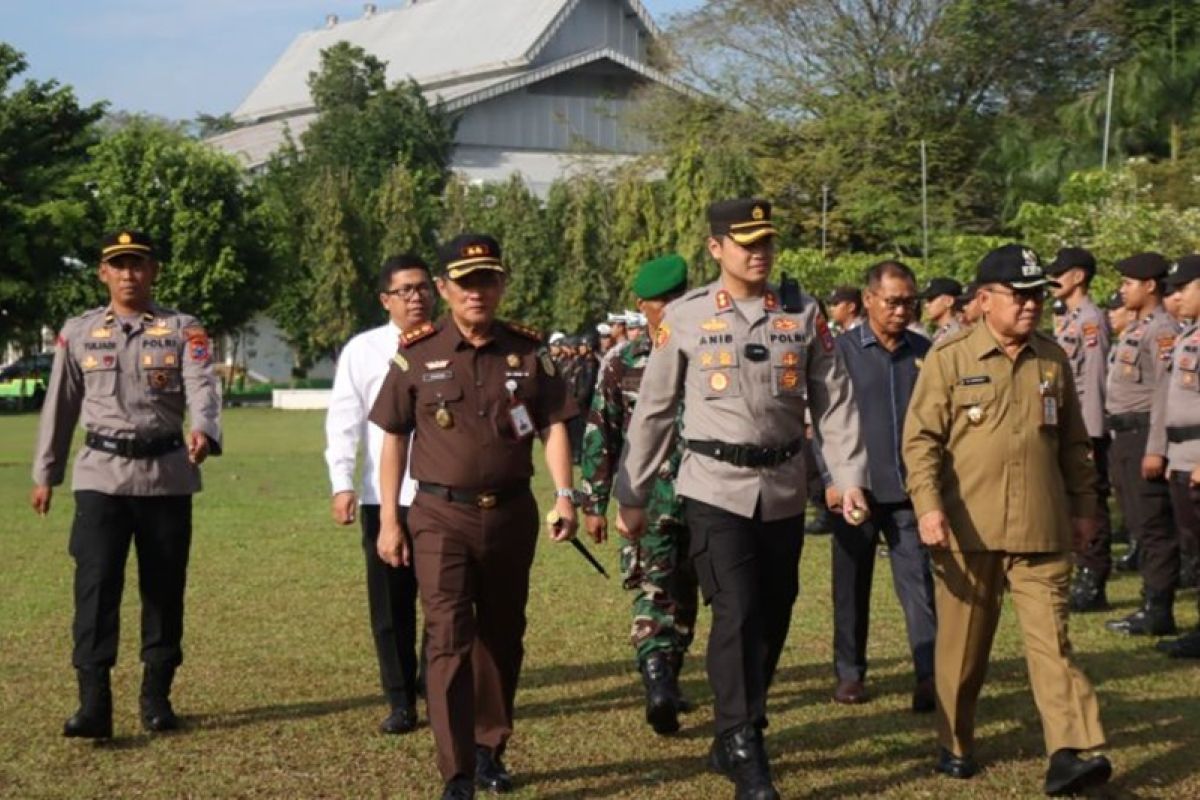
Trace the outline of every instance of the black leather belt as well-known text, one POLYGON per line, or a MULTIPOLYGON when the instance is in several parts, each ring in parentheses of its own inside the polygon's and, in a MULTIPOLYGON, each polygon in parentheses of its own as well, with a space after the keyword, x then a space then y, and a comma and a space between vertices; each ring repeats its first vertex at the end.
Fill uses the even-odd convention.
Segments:
POLYGON ((1109 416, 1108 420, 1109 428, 1115 432, 1127 432, 1140 430, 1149 426, 1150 416, 1149 412, 1129 412, 1131 413, 1114 414, 1109 416))
POLYGON ((185 443, 182 434, 178 433, 150 439, 120 438, 107 436, 88 431, 85 436, 85 445, 92 449, 111 454, 134 459, 154 458, 174 451, 183 447, 185 443))
POLYGON ((1200 439, 1200 425, 1191 425, 1189 426, 1167 426, 1166 433, 1168 442, 1177 444, 1200 439))
POLYGON ((801 440, 796 440, 781 447, 773 448, 747 444, 734 444, 716 441, 696 440, 687 440, 686 447, 690 450, 739 467, 757 468, 778 466, 792 459, 801 451, 801 440))
POLYGON ((530 492, 529 484, 521 484, 490 491, 462 490, 439 484, 426 482, 418 482, 418 491, 436 496, 449 501, 462 504, 475 506, 481 509, 491 509, 506 501, 530 492))

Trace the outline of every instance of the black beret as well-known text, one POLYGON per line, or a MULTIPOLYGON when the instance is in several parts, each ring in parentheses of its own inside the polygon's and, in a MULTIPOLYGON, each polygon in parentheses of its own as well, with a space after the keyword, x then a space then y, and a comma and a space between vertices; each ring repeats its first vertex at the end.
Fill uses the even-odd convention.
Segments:
POLYGON ((456 280, 478 270, 488 270, 504 274, 505 270, 501 262, 501 252, 499 244, 494 238, 483 234, 463 233, 440 247, 439 252, 439 259, 447 277, 452 280, 456 280))
POLYGON ((742 245, 748 245, 777 233, 771 219, 772 205, 766 200, 754 198, 739 198, 712 203, 707 210, 712 236, 725 235, 742 245))
POLYGON ((1155 252, 1144 252, 1126 258, 1116 263, 1115 268, 1122 276, 1140 280, 1160 279, 1165 276, 1170 267, 1170 263, 1162 254, 1155 252))
POLYGON ((1060 275, 1073 268, 1081 268, 1090 276, 1094 276, 1097 267, 1095 258, 1091 252, 1086 249, 1077 247, 1066 247, 1059 250, 1055 258, 1046 268, 1047 274, 1054 276, 1060 275))
POLYGON ((939 277, 931 279, 925 289, 919 293, 918 298, 925 300, 930 300, 940 296, 947 295, 956 298, 962 294, 963 290, 962 284, 952 278, 944 277, 939 277))
POLYGON ((1189 283, 1193 280, 1200 279, 1200 255, 1191 254, 1182 257, 1170 267, 1164 282, 1168 287, 1181 287, 1189 283))
POLYGON ((122 229, 104 236, 101 241, 101 260, 107 260, 118 255, 129 253, 134 253, 150 258, 155 258, 155 249, 153 240, 147 235, 139 231, 128 229, 122 229))

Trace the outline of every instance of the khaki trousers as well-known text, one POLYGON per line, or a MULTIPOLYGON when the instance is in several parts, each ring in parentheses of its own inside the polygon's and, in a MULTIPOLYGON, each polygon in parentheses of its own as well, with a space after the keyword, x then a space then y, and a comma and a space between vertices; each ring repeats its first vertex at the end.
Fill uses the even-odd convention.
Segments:
POLYGON ((1034 700, 1041 717, 1046 750, 1050 755, 1062 748, 1090 750, 1105 744, 1097 700, 1090 682, 1072 660, 1067 625, 1071 560, 1067 553, 1015 554, 1001 551, 959 552, 932 549, 938 630, 935 647, 935 678, 937 693, 937 729, 939 744, 959 757, 973 755, 976 705, 985 679, 993 638, 999 619, 1006 583, 1019 619, 1034 700))

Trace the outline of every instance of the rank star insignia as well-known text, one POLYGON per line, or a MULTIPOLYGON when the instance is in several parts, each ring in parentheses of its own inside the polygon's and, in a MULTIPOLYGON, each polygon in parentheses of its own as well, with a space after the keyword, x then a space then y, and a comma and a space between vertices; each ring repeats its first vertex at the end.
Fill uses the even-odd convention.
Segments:
POLYGON ((733 354, 732 351, 727 351, 721 350, 718 355, 718 361, 720 366, 727 367, 732 366, 734 362, 733 354))
POLYGON ((702 352, 700 359, 702 368, 708 368, 714 365, 714 355, 710 352, 702 352))

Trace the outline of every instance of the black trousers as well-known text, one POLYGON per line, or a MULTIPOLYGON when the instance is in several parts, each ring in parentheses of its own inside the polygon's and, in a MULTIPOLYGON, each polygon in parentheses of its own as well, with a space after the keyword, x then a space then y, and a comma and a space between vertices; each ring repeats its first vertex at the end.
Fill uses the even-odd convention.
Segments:
POLYGON ((1200 547, 1200 487, 1192 488, 1190 484, 1190 473, 1186 471, 1171 471, 1168 476, 1169 488, 1175 520, 1178 526, 1179 546, 1184 553, 1195 553, 1200 547))
MULTIPOLYGON (((360 508, 360 520, 365 561, 369 617, 379 665, 381 685, 390 705, 394 708, 415 706, 417 697, 418 664, 416 652, 416 612, 417 582, 412 564, 394 568, 378 557, 376 546, 380 530, 380 506, 363 504, 360 508)), ((408 507, 400 507, 400 517, 407 532, 408 507)))
POLYGON ((911 503, 889 504, 871 504, 871 518, 859 526, 851 526, 839 515, 834 515, 832 550, 832 591, 834 607, 834 665, 838 680, 864 681, 867 670, 866 650, 869 627, 870 602, 877 543, 881 535, 888 545, 894 588, 903 611, 917 682, 933 677, 936 630, 932 573, 928 552, 921 544, 911 503))
POLYGON ((1109 476, 1110 464, 1109 454, 1110 440, 1106 438, 1091 438, 1094 465, 1098 474, 1097 489, 1097 518, 1098 528, 1096 536, 1085 550, 1075 554, 1075 564, 1093 570, 1105 581, 1109 576, 1112 568, 1111 548, 1112 542, 1112 528, 1109 507, 1109 499, 1112 494, 1112 487, 1109 476))
POLYGON ((141 661, 150 666, 178 666, 182 661, 184 597, 192 531, 192 496, 137 496, 111 495, 94 491, 75 491, 76 507, 68 550, 75 561, 74 590, 75 612, 73 624, 74 649, 71 663, 77 668, 109 668, 115 663, 118 650, 121 599, 124 586, 125 568, 131 543, 136 546, 141 603, 141 661))
POLYGON ((1145 589, 1150 592, 1167 593, 1175 591, 1179 582, 1180 555, 1179 536, 1174 524, 1168 485, 1166 479, 1146 480, 1141 476, 1141 465, 1148 438, 1148 427, 1114 433, 1110 454, 1114 472, 1118 475, 1116 482, 1121 493, 1120 500, 1131 538, 1138 540, 1141 546, 1140 569, 1145 589))
POLYGON ((718 735, 750 723, 761 728, 767 725, 766 698, 788 632, 792 608, 799 589, 798 566, 803 544, 803 515, 764 523, 757 508, 753 519, 739 516, 723 509, 689 498, 686 502, 686 520, 692 536, 690 553, 705 602, 711 605, 713 617, 707 651, 707 671, 715 702, 715 728, 718 735))

